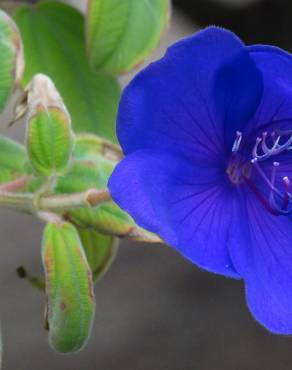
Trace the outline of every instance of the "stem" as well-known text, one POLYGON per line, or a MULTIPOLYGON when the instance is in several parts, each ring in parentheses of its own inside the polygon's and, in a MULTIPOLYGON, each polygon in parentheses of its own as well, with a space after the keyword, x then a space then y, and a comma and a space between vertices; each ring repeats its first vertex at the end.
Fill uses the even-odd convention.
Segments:
POLYGON ((38 216, 43 222, 48 223, 52 223, 60 225, 62 225, 64 222, 63 218, 59 215, 55 213, 41 211, 37 213, 38 216))
POLYGON ((39 203, 39 209, 42 210, 52 212, 64 211, 69 210, 73 208, 88 207, 94 207, 100 204, 111 200, 111 198, 108 189, 99 190, 95 189, 91 189, 86 192, 80 193, 76 193, 64 195, 59 195, 47 197, 40 198, 39 203))
POLYGON ((27 279, 33 287, 37 288, 38 290, 45 291, 45 283, 44 279, 30 275, 27 271, 23 266, 19 266, 16 271, 17 275, 22 279, 27 279))
MULTIPOLYGON (((112 200, 108 189, 89 189, 88 191, 80 193, 66 194, 38 197, 36 198, 34 194, 26 193, 11 193, 6 191, 0 190, 0 207, 4 207, 32 214, 37 213, 41 219, 46 220, 44 222, 59 221, 59 217, 57 214, 74 208, 93 207, 112 200)), ((141 228, 137 227, 133 227, 127 235, 124 236, 136 241, 150 243, 163 243, 163 240, 156 235, 141 228)))
POLYGON ((0 191, 0 206, 29 213, 33 213, 41 211, 48 212, 60 212, 74 208, 89 207, 93 207, 111 200, 109 192, 107 189, 98 190, 96 189, 91 189, 85 192, 63 195, 57 195, 38 198, 36 203, 34 194, 24 193, 11 193, 4 191, 0 191))
POLYGON ((96 191, 93 189, 92 189, 87 192, 86 200, 89 204, 89 205, 93 207, 101 203, 112 200, 111 196, 108 190, 109 189, 107 189, 96 191))
POLYGON ((35 208, 34 205, 34 196, 31 194, 15 193, 17 194, 7 192, 5 191, 0 191, 0 205, 1 207, 5 207, 11 209, 15 209, 21 211, 23 211, 29 213, 33 213, 35 208))

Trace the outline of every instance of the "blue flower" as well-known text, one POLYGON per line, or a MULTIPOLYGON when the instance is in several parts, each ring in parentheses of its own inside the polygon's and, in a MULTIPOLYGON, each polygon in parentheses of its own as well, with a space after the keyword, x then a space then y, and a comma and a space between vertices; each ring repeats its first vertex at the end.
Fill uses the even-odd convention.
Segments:
POLYGON ((108 183, 113 199, 143 227, 160 235, 163 239, 195 264, 209 271, 244 280, 248 305, 255 318, 274 333, 292 334, 292 193, 291 189, 292 171, 292 56, 276 47, 260 45, 246 46, 231 32, 215 27, 210 27, 173 45, 162 59, 150 65, 137 76, 124 91, 119 110, 117 132, 125 157, 116 168, 108 183))

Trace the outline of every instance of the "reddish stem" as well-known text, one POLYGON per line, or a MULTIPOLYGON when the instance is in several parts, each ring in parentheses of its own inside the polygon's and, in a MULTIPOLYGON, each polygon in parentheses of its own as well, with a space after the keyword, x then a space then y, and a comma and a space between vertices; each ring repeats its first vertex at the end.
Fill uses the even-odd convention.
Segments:
POLYGON ((31 176, 24 176, 17 179, 7 183, 0 185, 0 191, 3 192, 14 192, 23 189, 31 179, 31 176))

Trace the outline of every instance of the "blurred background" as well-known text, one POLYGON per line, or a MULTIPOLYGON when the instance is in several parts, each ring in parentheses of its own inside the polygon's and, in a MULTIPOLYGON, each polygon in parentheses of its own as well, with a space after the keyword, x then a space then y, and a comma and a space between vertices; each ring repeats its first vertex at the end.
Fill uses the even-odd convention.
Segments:
MULTIPOLYGON (((54 353, 48 346, 46 333, 43 329, 44 296, 30 287, 27 282, 17 278, 15 271, 18 265, 25 265, 33 274, 41 274, 40 247, 42 224, 27 216, 0 210, 0 232, 1 238, 0 261, 0 315, 2 322, 4 341, 4 369, 9 370, 100 370, 290 370, 292 365, 292 338, 273 336, 256 323, 249 313, 245 303, 243 283, 209 274, 190 264, 169 247, 158 245, 147 245, 123 242, 114 266, 96 287, 97 313, 92 336, 85 350, 75 355, 65 356, 54 353)), ((153 55, 153 59, 158 58, 172 42, 209 24, 219 25, 232 29, 247 43, 270 43, 292 50, 292 0, 175 0, 172 23, 169 31, 163 38, 158 51, 153 55)), ((1 128, 3 133, 19 139, 23 138, 23 127, 19 125, 11 129, 1 128)), ((82 8, 86 2, 82 0, 75 0, 76 5, 82 8)), ((131 77, 123 78, 123 85, 131 77)))

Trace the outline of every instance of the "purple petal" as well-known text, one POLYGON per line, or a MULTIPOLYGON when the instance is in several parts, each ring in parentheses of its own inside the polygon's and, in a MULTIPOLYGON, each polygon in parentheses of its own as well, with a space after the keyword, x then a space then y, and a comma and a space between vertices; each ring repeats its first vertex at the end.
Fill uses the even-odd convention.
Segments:
POLYGON ((265 130, 273 125, 277 125, 282 129, 289 127, 291 130, 292 122, 292 55, 278 48, 271 46, 257 45, 255 46, 247 47, 250 55, 262 73, 264 86, 262 101, 252 121, 250 129, 265 127, 265 130))
POLYGON ((229 227, 233 216, 232 209, 233 194, 221 171, 213 167, 206 167, 173 153, 148 150, 142 150, 129 155, 118 164, 109 182, 109 188, 113 198, 120 206, 130 214, 139 225, 159 234, 168 244, 174 247, 194 263, 208 270, 228 276, 238 277, 229 256, 229 227))
POLYGON ((231 241, 231 256, 235 267, 244 279, 246 287, 247 302, 250 309, 253 314, 258 321, 272 332, 282 334, 292 334, 292 328, 292 223, 290 218, 285 216, 274 216, 268 212, 255 198, 253 194, 244 194, 244 199, 241 200, 240 204, 242 215, 240 220, 234 220, 234 224, 231 229, 232 238, 231 241))
MULTIPOLYGON (((254 113, 260 101, 262 93, 262 78, 241 41, 231 32, 219 28, 211 27, 191 37, 181 40, 170 48, 161 60, 150 65, 135 78, 125 90, 120 105, 117 128, 119 140, 125 153, 128 154, 143 148, 164 149, 175 148, 179 151, 202 161, 216 163, 220 162, 225 154, 225 141, 226 135, 234 140, 236 130, 240 129, 254 113)), ((233 143, 228 143, 228 150, 233 143)))

